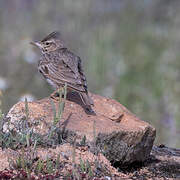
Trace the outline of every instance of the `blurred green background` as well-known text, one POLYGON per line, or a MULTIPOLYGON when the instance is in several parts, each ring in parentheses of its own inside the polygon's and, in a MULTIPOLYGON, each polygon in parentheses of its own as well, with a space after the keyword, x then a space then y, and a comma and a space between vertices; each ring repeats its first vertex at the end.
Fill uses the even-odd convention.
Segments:
POLYGON ((68 47, 82 58, 83 64, 87 77, 90 91, 105 96, 114 98, 142 119, 149 122, 157 128, 157 136, 156 143, 163 143, 170 146, 176 147, 180 147, 180 43, 180 0, 175 0, 171 1, 167 0, 101 0, 38 0, 0 0, 0 91, 2 94, 1 99, 3 112, 7 113, 10 107, 26 96, 29 100, 38 99, 48 96, 52 92, 51 88, 37 70, 37 61, 39 56, 39 52, 32 48, 29 42, 33 40, 39 40, 54 30, 59 30, 68 47))

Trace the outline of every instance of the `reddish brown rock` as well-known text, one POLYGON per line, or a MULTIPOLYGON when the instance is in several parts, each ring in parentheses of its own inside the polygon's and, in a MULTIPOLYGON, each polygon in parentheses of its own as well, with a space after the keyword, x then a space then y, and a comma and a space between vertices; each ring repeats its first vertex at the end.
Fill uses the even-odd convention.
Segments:
MULTIPOLYGON (((112 162, 119 162, 123 164, 127 164, 131 163, 135 161, 144 161, 149 155, 152 148, 155 137, 155 128, 154 128, 146 122, 141 120, 131 113, 123 106, 115 100, 110 99, 96 95, 92 95, 95 104, 93 108, 94 113, 89 113, 84 110, 81 105, 79 97, 75 93, 69 94, 65 104, 65 108, 63 113, 63 117, 60 121, 61 126, 65 126, 66 130, 75 133, 77 136, 77 141, 81 141, 84 135, 85 135, 88 142, 92 142, 94 139, 94 134, 96 134, 96 145, 105 156, 112 162)), ((33 127, 35 131, 42 134, 46 133, 53 122, 53 114, 52 105, 49 97, 41 100, 33 102, 28 102, 29 110, 29 126, 33 127)), ((9 120, 10 124, 9 128, 18 131, 21 120, 25 118, 25 106, 24 102, 19 102, 13 106, 7 115, 7 117, 9 120)), ((4 131, 8 131, 6 123, 4 126, 4 131)), ((54 101, 57 109, 58 105, 58 101, 54 101)))
MULTIPOLYGON (((61 167, 60 171, 62 176, 69 174, 73 167, 73 154, 75 154, 75 159, 74 159, 77 169, 81 158, 84 162, 88 161, 90 165, 93 172, 96 172, 97 164, 94 162, 98 161, 100 165, 101 174, 103 175, 101 179, 108 179, 110 176, 112 180, 127 179, 153 179, 157 180, 172 179, 180 179, 180 175, 179 171, 180 167, 180 149, 171 148, 164 146, 154 146, 151 152, 151 156, 144 162, 141 167, 139 163, 135 163, 127 168, 118 172, 115 168, 111 166, 110 162, 101 154, 97 156, 93 154, 86 149, 82 149, 79 147, 73 148, 70 144, 66 143, 55 148, 44 148, 38 147, 35 151, 31 149, 27 148, 22 150, 15 151, 10 149, 6 149, 2 150, 0 147, 0 179, 7 179, 3 175, 4 173, 10 175, 17 174, 22 171, 17 169, 12 171, 13 166, 13 162, 17 162, 17 157, 21 156, 22 157, 28 158, 33 161, 32 169, 36 167, 37 162, 37 158, 45 162, 48 158, 52 160, 56 161, 58 156, 60 157, 60 161, 61 167), (106 174, 106 178, 104 177, 106 174)), ((99 171, 99 165, 98 168, 99 171)))
MULTIPOLYGON (((102 154, 96 155, 95 155, 87 150, 83 150, 83 151, 79 148, 75 148, 71 145, 67 143, 66 144, 60 145, 55 148, 44 148, 40 147, 35 150, 31 148, 27 148, 22 150, 17 150, 17 151, 9 149, 4 149, 3 151, 0 147, 0 164, 1 162, 0 171, 0 178, 1 180, 3 176, 2 174, 6 172, 12 172, 10 173, 5 173, 10 175, 15 174, 13 175, 17 174, 19 169, 14 167, 16 167, 17 159, 19 157, 24 158, 29 160, 29 162, 33 162, 31 165, 31 170, 35 169, 35 168, 37 164, 37 159, 43 161, 41 162, 46 162, 47 158, 53 160, 55 163, 59 156, 61 167, 60 169, 61 175, 65 176, 71 172, 73 168, 73 167, 75 163, 78 171, 78 165, 79 167, 82 162, 84 163, 88 162, 91 168, 92 172, 96 172, 97 170, 96 169, 100 167, 101 175, 106 174, 111 177, 114 177, 114 179, 129 178, 123 173, 121 173, 111 165, 111 164, 102 154), (75 154, 75 159, 73 159, 73 154, 75 154), (96 163, 98 160, 98 166, 96 163)), ((34 173, 30 172, 32 176, 34 173)), ((3 179, 7 179, 5 177, 5 175, 3 179)), ((37 179, 39 179, 37 176, 36 174, 37 179)))

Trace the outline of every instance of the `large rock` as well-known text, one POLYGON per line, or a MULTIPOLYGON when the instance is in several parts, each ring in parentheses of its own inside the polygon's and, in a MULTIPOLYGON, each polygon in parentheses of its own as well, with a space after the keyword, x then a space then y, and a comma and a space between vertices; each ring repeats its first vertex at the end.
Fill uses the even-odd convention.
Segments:
MULTIPOLYGON (((68 94, 68 97, 65 103, 65 107, 62 118, 60 124, 65 126, 66 130, 70 131, 72 136, 73 132, 77 137, 76 141, 81 141, 85 135, 87 142, 92 142, 95 140, 96 147, 107 157, 107 159, 114 163, 119 162, 122 164, 129 164, 136 161, 144 161, 149 155, 151 151, 155 137, 155 128, 154 128, 146 122, 141 120, 131 113, 123 106, 119 103, 117 101, 96 95, 93 94, 91 95, 94 101, 94 108, 93 106, 94 113, 85 111, 82 107, 79 97, 76 93, 68 94)), ((34 128, 34 132, 35 131, 42 134, 47 133, 49 126, 51 126, 53 121, 53 113, 52 104, 49 97, 41 100, 28 103, 29 111, 29 126, 34 128)), ((20 122, 25 118, 25 102, 19 102, 12 107, 7 115, 7 119, 9 119, 9 128, 18 131, 20 122)), ((4 124, 4 131, 8 131, 7 124, 4 124)), ((57 110, 58 106, 58 102, 54 101, 57 110)))

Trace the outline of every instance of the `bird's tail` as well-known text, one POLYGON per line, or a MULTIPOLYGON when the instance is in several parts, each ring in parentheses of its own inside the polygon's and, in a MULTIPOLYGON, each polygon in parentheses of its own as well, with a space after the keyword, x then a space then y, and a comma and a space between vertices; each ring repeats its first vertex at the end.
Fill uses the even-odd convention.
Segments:
POLYGON ((78 94, 80 95, 82 101, 85 106, 89 106, 94 105, 94 103, 90 96, 89 95, 87 91, 87 93, 83 92, 85 93, 82 92, 78 94))

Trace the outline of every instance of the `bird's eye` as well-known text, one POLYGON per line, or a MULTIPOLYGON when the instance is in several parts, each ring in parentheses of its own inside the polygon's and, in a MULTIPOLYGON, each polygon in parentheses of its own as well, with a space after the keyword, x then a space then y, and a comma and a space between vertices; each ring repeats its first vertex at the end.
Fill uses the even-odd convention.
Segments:
POLYGON ((51 43, 47 42, 46 41, 45 45, 49 45, 51 43))

